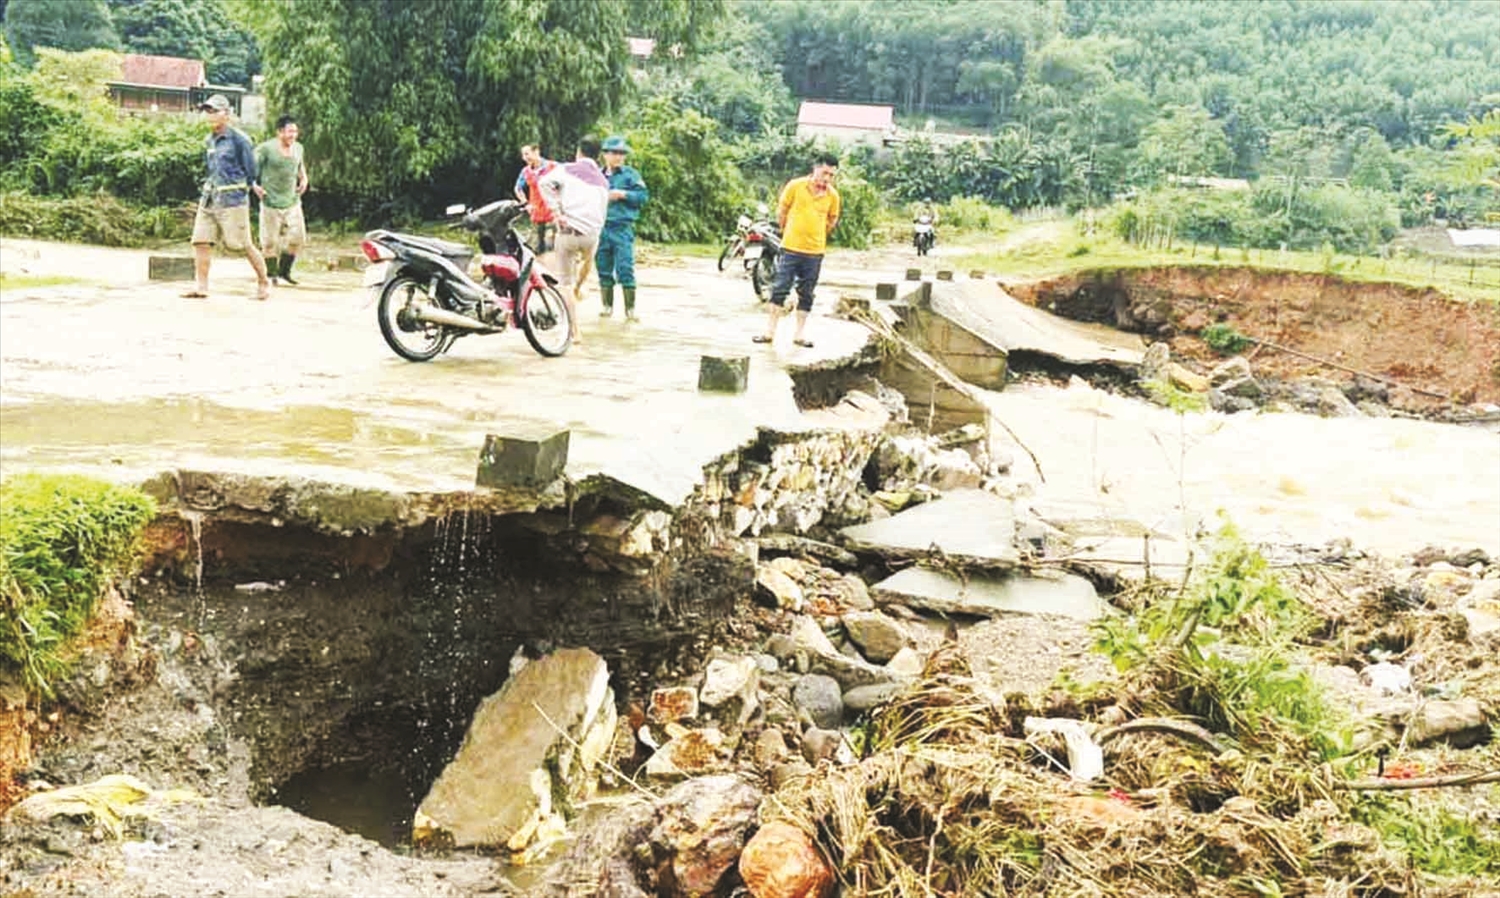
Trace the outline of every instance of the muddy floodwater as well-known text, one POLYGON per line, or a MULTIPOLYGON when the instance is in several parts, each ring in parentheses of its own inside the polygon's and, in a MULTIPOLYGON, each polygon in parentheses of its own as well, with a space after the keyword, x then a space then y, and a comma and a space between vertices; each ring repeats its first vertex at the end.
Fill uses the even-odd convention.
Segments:
MULTIPOLYGON (((1029 471, 1039 500, 1133 519, 1172 537, 1216 526, 1220 509, 1250 537, 1281 543, 1314 544, 1347 537, 1356 546, 1395 554, 1430 544, 1476 546, 1500 553, 1500 434, 1491 429, 1394 418, 1324 418, 1298 413, 1178 414, 1142 401, 1106 393, 1075 381, 1073 386, 1019 385, 986 396, 991 411, 1039 456, 1047 482, 1039 482, 1023 451, 1014 451, 1018 472, 1029 471)), ((996 443, 1004 447, 1009 438, 997 428, 996 443)))

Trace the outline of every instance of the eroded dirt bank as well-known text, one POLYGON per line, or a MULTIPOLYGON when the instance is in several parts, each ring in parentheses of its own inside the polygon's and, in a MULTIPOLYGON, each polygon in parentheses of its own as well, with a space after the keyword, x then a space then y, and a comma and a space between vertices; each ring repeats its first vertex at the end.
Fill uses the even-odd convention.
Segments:
MULTIPOLYGON (((1021 301, 1072 319, 1099 322, 1168 342, 1174 357, 1193 359, 1211 366, 1223 359, 1197 336, 1207 326, 1221 322, 1244 334, 1438 395, 1412 394, 1411 403, 1430 406, 1448 397, 1460 403, 1500 403, 1500 308, 1485 303, 1457 301, 1437 291, 1392 284, 1349 281, 1332 275, 1217 266, 1173 266, 1169 267, 1093 270, 1032 282, 1004 282, 1005 289, 1021 301)), ((1263 346, 1253 357, 1255 368, 1282 379, 1345 374, 1320 363, 1263 346)))

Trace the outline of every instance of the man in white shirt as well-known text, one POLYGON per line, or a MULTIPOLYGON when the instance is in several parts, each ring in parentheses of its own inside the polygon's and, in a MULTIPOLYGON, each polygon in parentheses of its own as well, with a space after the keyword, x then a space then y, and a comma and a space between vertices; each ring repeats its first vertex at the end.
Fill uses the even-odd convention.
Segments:
POLYGON ((554 211, 557 228, 557 260, 563 296, 569 308, 573 343, 580 343, 577 308, 588 271, 587 266, 593 259, 606 215, 608 203, 608 182, 597 164, 601 144, 595 137, 586 137, 578 143, 575 162, 554 168, 539 179, 539 186, 548 205, 554 211))

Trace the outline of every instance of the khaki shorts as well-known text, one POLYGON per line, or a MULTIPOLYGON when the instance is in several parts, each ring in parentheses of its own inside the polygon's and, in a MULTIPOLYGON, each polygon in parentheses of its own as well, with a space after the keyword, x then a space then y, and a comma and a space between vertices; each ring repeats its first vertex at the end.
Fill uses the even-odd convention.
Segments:
POLYGON ((581 286, 587 280, 598 243, 598 234, 586 236, 567 232, 559 231, 556 246, 559 283, 564 287, 581 286))
POLYGON ((293 254, 302 247, 306 240, 306 230, 302 207, 300 201, 285 209, 275 209, 262 204, 260 212, 260 244, 267 254, 274 254, 277 250, 293 254))
POLYGON ((238 206, 226 207, 221 206, 199 207, 195 217, 191 242, 195 244, 220 244, 231 251, 242 251, 248 246, 250 239, 249 205, 246 203, 238 206))

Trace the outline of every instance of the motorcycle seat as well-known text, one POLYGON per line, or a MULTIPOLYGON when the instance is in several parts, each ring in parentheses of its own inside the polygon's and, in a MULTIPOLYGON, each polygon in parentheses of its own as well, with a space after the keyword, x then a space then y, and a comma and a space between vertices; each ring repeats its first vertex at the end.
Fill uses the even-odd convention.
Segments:
POLYGON ((399 242, 449 258, 471 256, 475 253, 475 249, 469 245, 432 238, 407 235, 399 235, 399 242))

